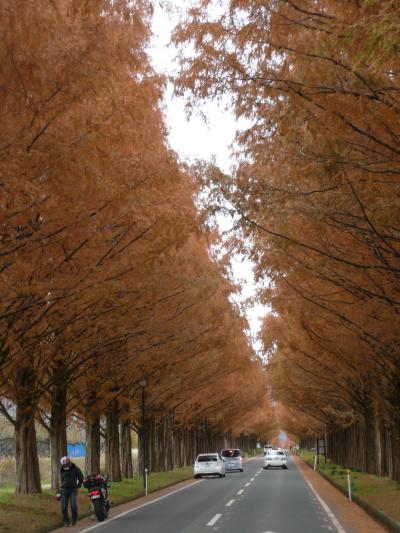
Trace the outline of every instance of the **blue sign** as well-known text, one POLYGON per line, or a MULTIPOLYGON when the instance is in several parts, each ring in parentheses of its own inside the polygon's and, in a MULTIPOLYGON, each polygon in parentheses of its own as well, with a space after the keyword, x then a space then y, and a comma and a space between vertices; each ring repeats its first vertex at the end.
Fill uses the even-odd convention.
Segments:
POLYGON ((83 443, 78 443, 74 444, 67 444, 67 453, 69 457, 74 458, 81 457, 85 457, 86 455, 86 445, 83 443))

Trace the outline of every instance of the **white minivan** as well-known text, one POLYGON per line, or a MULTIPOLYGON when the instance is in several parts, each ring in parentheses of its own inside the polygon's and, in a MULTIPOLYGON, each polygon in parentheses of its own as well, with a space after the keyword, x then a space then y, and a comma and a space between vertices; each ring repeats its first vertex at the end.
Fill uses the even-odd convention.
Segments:
POLYGON ((195 462, 194 469, 194 477, 199 478, 204 475, 218 475, 220 478, 225 477, 225 467, 224 462, 218 453, 210 453, 208 454, 199 454, 195 462))

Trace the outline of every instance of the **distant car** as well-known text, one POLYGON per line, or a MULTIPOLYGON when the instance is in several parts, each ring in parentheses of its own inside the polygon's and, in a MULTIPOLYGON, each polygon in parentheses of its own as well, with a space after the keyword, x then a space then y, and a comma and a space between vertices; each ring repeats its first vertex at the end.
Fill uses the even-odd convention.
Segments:
POLYGON ((225 471, 238 471, 243 472, 243 459, 241 454, 240 449, 226 449, 221 451, 221 456, 225 464, 225 471))
POLYGON ((194 469, 194 477, 197 479, 204 475, 218 475, 220 478, 225 477, 225 467, 224 462, 218 453, 210 453, 208 454, 199 454, 195 462, 194 469))
POLYGON ((280 467, 287 470, 287 459, 286 455, 284 451, 276 450, 269 450, 264 458, 264 469, 271 467, 280 467))
POLYGON ((289 453, 287 449, 279 447, 277 448, 273 448, 273 450, 281 451, 285 453, 285 454, 287 457, 289 453))
POLYGON ((275 447, 271 444, 266 444, 264 447, 264 456, 266 455, 268 451, 274 448, 275 447))

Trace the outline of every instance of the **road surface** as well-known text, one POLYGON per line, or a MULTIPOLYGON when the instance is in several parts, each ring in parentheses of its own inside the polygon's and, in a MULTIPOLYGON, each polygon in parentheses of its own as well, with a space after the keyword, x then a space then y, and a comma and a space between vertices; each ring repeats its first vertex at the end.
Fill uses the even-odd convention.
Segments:
POLYGON ((288 460, 288 470, 276 469, 262 470, 263 458, 257 458, 246 463, 244 473, 227 473, 225 478, 207 478, 176 492, 115 518, 116 509, 111 509, 110 520, 83 530, 101 533, 213 533, 323 533, 343 531, 338 524, 334 524, 291 459, 288 460))

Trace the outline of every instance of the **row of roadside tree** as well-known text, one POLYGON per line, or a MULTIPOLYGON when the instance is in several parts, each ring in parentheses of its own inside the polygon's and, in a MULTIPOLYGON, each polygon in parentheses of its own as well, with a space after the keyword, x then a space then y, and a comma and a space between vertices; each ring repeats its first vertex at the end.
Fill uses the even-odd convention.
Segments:
POLYGON ((147 0, 66 0, 27 2, 16 0, 2 7, 0 56, 2 128, 0 134, 0 410, 15 429, 17 493, 40 492, 41 486, 35 427, 39 422, 48 432, 51 445, 52 487, 58 484, 59 458, 66 453, 66 426, 71 416, 80 418, 86 426, 87 473, 99 471, 101 432, 106 438, 106 468, 115 480, 132 475, 131 430, 138 431, 141 448, 155 470, 192 462, 195 453, 221 444, 224 433, 253 446, 256 435, 265 438, 274 425, 264 375, 245 334, 248 325, 230 298, 237 289, 229 279, 229 261, 213 259, 212 248, 220 242, 217 233, 207 230, 195 207, 197 183, 168 146, 161 108, 164 80, 153 71, 146 50, 149 44, 152 6, 147 0), (157 449, 165 452, 156 458, 157 449))
POLYGON ((279 400, 279 422, 290 434, 315 443, 315 437, 326 437, 329 455, 334 461, 400 480, 400 201, 400 147, 399 124, 400 102, 400 6, 397 0, 359 0, 340 2, 333 0, 267 0, 262 2, 229 0, 223 12, 213 9, 213 2, 199 2, 175 33, 175 42, 182 47, 181 70, 176 89, 182 94, 190 94, 190 104, 195 105, 204 98, 230 98, 238 118, 249 120, 250 126, 238 136, 238 151, 241 161, 232 177, 210 167, 206 183, 212 192, 212 209, 234 211, 239 229, 233 248, 249 255, 257 266, 261 300, 274 311, 264 320, 263 342, 268 361, 267 376, 274 398, 279 400))

